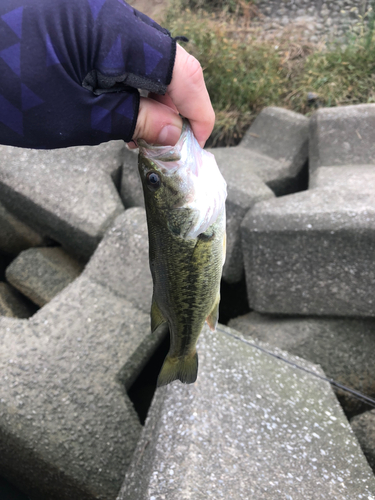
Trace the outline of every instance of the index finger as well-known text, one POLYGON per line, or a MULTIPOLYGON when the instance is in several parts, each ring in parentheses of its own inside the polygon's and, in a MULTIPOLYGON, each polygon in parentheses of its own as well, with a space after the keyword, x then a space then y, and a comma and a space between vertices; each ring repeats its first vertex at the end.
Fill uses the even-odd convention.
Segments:
POLYGON ((205 83, 203 75, 203 71, 199 62, 179 45, 177 43, 175 63, 173 71, 172 79, 167 91, 179 113, 190 121, 194 134, 202 148, 212 132, 215 120, 215 115, 205 83))

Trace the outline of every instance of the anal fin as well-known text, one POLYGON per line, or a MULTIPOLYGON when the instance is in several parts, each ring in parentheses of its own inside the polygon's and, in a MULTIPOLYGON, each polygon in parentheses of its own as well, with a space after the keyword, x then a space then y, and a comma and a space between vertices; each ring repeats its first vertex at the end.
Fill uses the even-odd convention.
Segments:
POLYGON ((220 296, 219 294, 212 310, 208 316, 207 315, 206 321, 209 327, 212 331, 216 331, 217 323, 218 325, 219 311, 220 296))
POLYGON ((160 326, 167 321, 165 319, 156 302, 154 297, 152 298, 151 313, 151 329, 152 333, 156 331, 157 330, 159 326, 160 326))

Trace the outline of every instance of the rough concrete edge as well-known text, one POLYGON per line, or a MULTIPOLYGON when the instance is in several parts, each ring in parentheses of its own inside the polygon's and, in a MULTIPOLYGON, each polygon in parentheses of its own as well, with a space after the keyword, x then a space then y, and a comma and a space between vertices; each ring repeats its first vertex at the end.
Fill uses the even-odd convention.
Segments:
POLYGON ((133 455, 133 459, 125 475, 124 481, 118 496, 116 500, 142 500, 147 498, 147 491, 149 483, 149 479, 152 471, 146 467, 152 461, 156 454, 156 447, 149 445, 152 441, 161 423, 161 414, 165 401, 167 390, 166 386, 156 390, 147 416, 144 428, 133 455), (139 480, 139 489, 136 491, 133 490, 133 480, 139 480))
MULTIPOLYGON (((116 377, 116 379, 126 391, 128 391, 147 363, 160 345, 169 333, 168 328, 161 328, 157 332, 151 333, 151 327, 150 329, 150 333, 139 346, 127 363, 121 368, 116 377)), ((140 308, 139 313, 146 314, 140 308)))
POLYGON ((320 165, 319 142, 317 135, 318 133, 318 122, 319 110, 314 112, 310 119, 309 126, 309 139, 308 150, 309 172, 310 177, 317 169, 320 165))

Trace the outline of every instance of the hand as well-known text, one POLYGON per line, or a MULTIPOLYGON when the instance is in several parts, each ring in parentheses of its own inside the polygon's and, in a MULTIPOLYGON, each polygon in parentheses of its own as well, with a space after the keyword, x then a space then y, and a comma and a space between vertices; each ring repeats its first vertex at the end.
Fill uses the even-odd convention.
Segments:
MULTIPOLYGON (((195 136, 202 148, 211 133, 214 125, 215 116, 205 84, 202 69, 198 61, 181 47, 177 43, 176 56, 171 82, 165 95, 150 94, 149 98, 141 98, 137 123, 133 137, 134 141, 141 138, 150 144, 175 145, 180 136, 182 127, 182 120, 179 113, 190 121, 195 136)), ((133 143, 129 143, 130 149, 137 146, 133 143)))
POLYGON ((141 138, 152 144, 174 145, 179 138, 182 126, 180 114, 190 120, 195 135, 202 147, 210 134, 214 123, 214 114, 204 82, 202 70, 197 60, 177 45, 175 54, 175 42, 166 30, 124 2, 116 0, 97 1, 77 0, 27 0, 28 9, 17 8, 19 0, 8 0, 0 3, 1 42, 0 55, 1 92, 0 99, 0 143, 12 146, 47 149, 83 145, 93 145, 108 141, 121 139, 127 142, 141 138), (138 88, 156 92, 148 98, 142 98, 139 106, 138 88))

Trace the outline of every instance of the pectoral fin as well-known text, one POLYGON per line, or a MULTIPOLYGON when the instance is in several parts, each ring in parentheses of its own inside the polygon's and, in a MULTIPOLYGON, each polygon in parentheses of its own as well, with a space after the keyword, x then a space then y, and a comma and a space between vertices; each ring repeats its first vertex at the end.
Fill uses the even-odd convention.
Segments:
POLYGON ((151 310, 151 329, 152 333, 156 331, 159 326, 166 322, 166 321, 155 300, 153 296, 151 310))
POLYGON ((167 222, 169 230, 176 236, 180 236, 182 238, 189 238, 196 237, 191 235, 199 220, 199 212, 198 210, 182 207, 170 211, 168 215, 168 220, 167 222))
POLYGON ((217 299, 213 308, 209 315, 207 316, 206 321, 209 327, 212 331, 215 331, 217 326, 219 314, 220 295, 218 295, 217 299))

